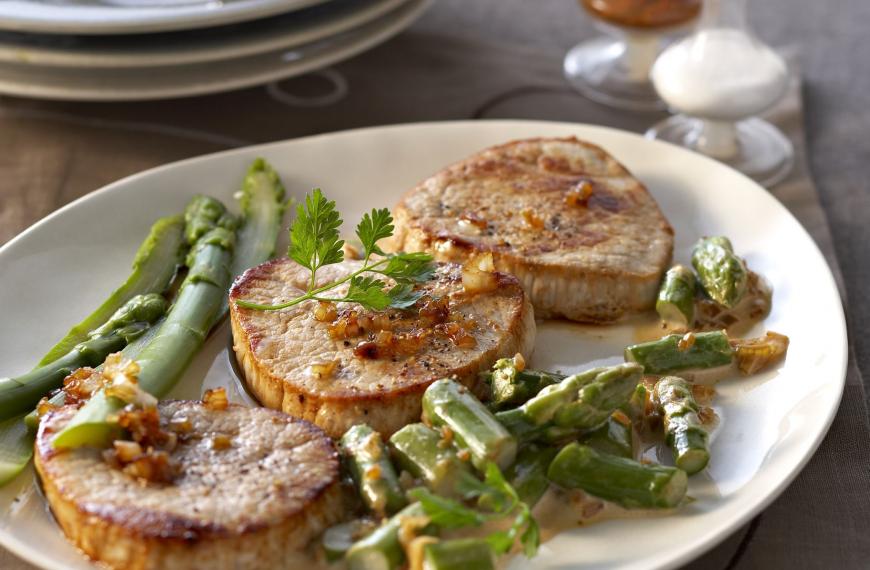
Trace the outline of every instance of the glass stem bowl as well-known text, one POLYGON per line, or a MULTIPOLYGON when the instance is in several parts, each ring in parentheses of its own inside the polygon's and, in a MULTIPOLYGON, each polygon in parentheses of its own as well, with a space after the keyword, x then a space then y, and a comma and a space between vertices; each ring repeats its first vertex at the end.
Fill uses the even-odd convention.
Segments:
POLYGON ((651 127, 646 133, 647 138, 662 140, 686 147, 716 159, 743 173, 765 187, 770 187, 784 179, 793 168, 794 152, 792 144, 779 129, 759 118, 751 118, 735 122, 699 119, 683 115, 675 115, 651 127))
POLYGON ((659 52, 662 35, 654 32, 630 31, 600 24, 607 34, 583 42, 570 49, 564 60, 563 69, 565 77, 576 90, 591 100, 613 107, 636 111, 655 111, 665 109, 665 105, 658 95, 649 79, 649 72, 659 52))

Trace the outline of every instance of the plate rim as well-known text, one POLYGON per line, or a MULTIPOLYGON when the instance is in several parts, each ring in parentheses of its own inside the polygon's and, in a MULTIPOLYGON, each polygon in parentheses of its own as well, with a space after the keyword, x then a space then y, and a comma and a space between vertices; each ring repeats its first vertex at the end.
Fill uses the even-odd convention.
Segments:
MULTIPOLYGON (((209 63, 194 63, 177 67, 204 67, 212 71, 218 66, 246 67, 251 61, 272 58, 277 60, 266 69, 254 73, 236 74, 224 71, 207 80, 197 79, 185 84, 173 83, 167 86, 153 87, 146 85, 108 89, 104 86, 105 78, 91 79, 92 86, 68 88, 63 82, 40 85, 26 74, 45 74, 47 69, 24 67, 17 79, 0 78, 0 93, 46 100, 104 102, 159 100, 188 97, 224 92, 253 87, 319 70, 365 52, 389 40, 409 27, 433 4, 435 0, 404 0, 381 16, 334 36, 297 46, 291 50, 317 49, 319 45, 334 42, 313 54, 294 61, 282 62, 279 57, 287 48, 209 63)), ((100 68, 64 68, 65 72, 83 71, 89 74, 100 73, 100 68)), ((4 69, 19 67, 15 64, 0 62, 0 76, 4 69)), ((173 72, 175 66, 157 66, 153 69, 170 68, 173 72)), ((130 68, 137 71, 151 68, 130 68)))
POLYGON ((156 51, 151 51, 151 43, 137 36, 138 45, 125 46, 119 50, 96 46, 84 47, 47 46, 25 42, 16 44, 16 38, 5 38, 0 34, 0 64, 37 69, 50 68, 89 70, 128 68, 168 67, 219 62, 302 46, 335 36, 386 16, 409 0, 367 0, 361 3, 350 0, 335 0, 325 4, 308 7, 286 14, 274 16, 261 22, 251 22, 241 25, 253 27, 246 30, 227 30, 219 37, 196 38, 174 37, 168 50, 161 44, 156 51), (332 8, 338 9, 315 15, 308 15, 308 20, 288 31, 276 21, 286 17, 289 25, 295 24, 287 16, 301 15, 309 9, 332 8), (228 44, 226 38, 235 38, 228 44), (255 25, 265 29, 252 29, 255 25))
MULTIPOLYGON (((229 156, 260 152, 295 142, 308 142, 331 137, 351 137, 387 131, 394 132, 424 128, 464 128, 483 125, 498 127, 525 126, 576 128, 593 133, 598 132, 613 136, 626 136, 653 146, 663 146, 701 159, 713 168, 722 168, 736 174, 777 205, 807 238, 826 269, 824 279, 838 302, 835 318, 839 322, 843 343, 839 354, 840 364, 837 376, 837 390, 836 405, 832 405, 804 455, 790 468, 787 474, 750 507, 690 545, 678 549, 656 567, 669 570, 697 558, 725 540, 737 529, 756 516, 782 495, 815 455, 828 432, 840 408, 845 390, 849 360, 849 337, 842 297, 829 263, 813 237, 794 215, 777 197, 748 177, 713 159, 666 142, 648 139, 635 132, 600 125, 562 121, 511 119, 483 119, 481 120, 429 121, 353 128, 267 142, 195 156, 140 171, 105 185, 74 200, 37 221, 0 247, 0 256, 13 245, 69 210, 99 195, 113 191, 135 180, 176 168, 229 156)), ((43 556, 33 557, 22 541, 16 540, 0 529, 0 545, 24 560, 47 567, 39 562, 43 556)))
MULTIPOLYGON (((181 14, 168 13, 158 6, 139 9, 147 14, 131 20, 130 16, 114 18, 102 18, 94 16, 82 19, 70 19, 58 21, 48 16, 21 16, 9 8, 0 9, 0 29, 19 32, 59 35, 71 34, 90 35, 130 35, 172 31, 190 30, 243 22, 298 10, 331 0, 239 0, 216 9, 208 7, 216 2, 204 0, 196 8, 187 5, 180 10, 181 14)), ((101 7, 104 12, 131 12, 128 7, 108 7, 101 7)), ((87 11, 94 10, 89 7, 67 7, 63 12, 87 11)), ((42 3, 25 0, 17 0, 13 5, 38 5, 42 3)), ((37 7, 37 14, 42 10, 37 7)))

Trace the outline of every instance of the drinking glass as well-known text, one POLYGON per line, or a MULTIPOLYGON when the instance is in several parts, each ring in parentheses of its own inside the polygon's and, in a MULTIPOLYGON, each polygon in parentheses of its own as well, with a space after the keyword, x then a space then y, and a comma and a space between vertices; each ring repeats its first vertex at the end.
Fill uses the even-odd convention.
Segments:
POLYGON ((671 142, 705 154, 727 164, 767 187, 785 178, 793 166, 794 150, 789 140, 773 124, 756 117, 781 99, 787 88, 789 77, 788 68, 783 58, 753 35, 746 22, 746 0, 705 0, 704 11, 697 30, 690 36, 669 46, 655 62, 651 75, 657 92, 677 114, 655 125, 645 133, 647 137, 671 142))

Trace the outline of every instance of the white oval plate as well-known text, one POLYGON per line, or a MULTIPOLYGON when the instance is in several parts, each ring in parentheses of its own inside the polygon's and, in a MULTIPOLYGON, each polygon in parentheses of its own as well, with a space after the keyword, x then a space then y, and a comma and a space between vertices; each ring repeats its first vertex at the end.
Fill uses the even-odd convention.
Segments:
POLYGON ((62 100, 112 101, 147 100, 200 95, 253 86, 299 75, 348 59, 389 39, 413 23, 434 0, 405 0, 388 12, 361 25, 311 43, 230 59, 181 65, 123 68, 38 67, 14 63, 0 63, 0 93, 29 97, 62 100))
POLYGON ((97 35, 146 33, 193 29, 237 23, 302 9, 329 0, 84 0, 6 0, 0 3, 0 29, 15 31, 52 34, 90 34, 97 35))
MULTIPOLYGON (((348 131, 230 151, 161 167, 120 181, 80 199, 44 219, 0 249, 0 360, 5 375, 27 371, 66 329, 96 306, 126 276, 133 252, 155 218, 182 210, 189 196, 203 191, 229 202, 251 160, 262 155, 276 166, 290 192, 298 198, 315 186, 323 188, 352 223, 373 206, 392 206, 403 191, 446 165, 484 147, 523 137, 575 135, 603 146, 647 185, 676 229, 675 259, 686 263, 692 243, 702 235, 727 234, 753 269, 765 274, 775 289, 773 310, 763 326, 790 335, 792 343, 786 360, 780 368, 752 378, 737 378, 719 383, 717 401, 722 421, 713 441, 711 468, 691 480, 690 493, 697 500, 670 517, 608 521, 564 533, 544 545, 534 563, 515 557, 511 568, 667 568, 683 563, 707 550, 770 503, 786 487, 812 455, 833 420, 844 386, 847 349, 845 322, 832 275, 814 242, 787 210, 758 185, 721 164, 679 148, 612 129, 577 124, 513 121, 419 124, 348 131)), ((29 471, 0 493, 0 543, 28 560, 47 568, 93 569, 68 545, 49 516, 29 471)), ((540 324, 534 366, 572 371, 593 360, 620 360, 622 348, 633 340, 633 326, 587 327, 561 322, 540 324)), ((229 329, 225 323, 211 338, 171 396, 197 398, 205 387, 227 386, 234 401, 248 401, 232 375, 227 352, 229 329)))
POLYGON ((11 33, 0 33, 0 62, 37 67, 120 68, 181 65, 220 61, 294 47, 339 34, 380 17, 402 4, 407 0, 334 0, 328 3, 291 13, 248 23, 191 32, 126 36, 118 37, 53 36, 11 33))

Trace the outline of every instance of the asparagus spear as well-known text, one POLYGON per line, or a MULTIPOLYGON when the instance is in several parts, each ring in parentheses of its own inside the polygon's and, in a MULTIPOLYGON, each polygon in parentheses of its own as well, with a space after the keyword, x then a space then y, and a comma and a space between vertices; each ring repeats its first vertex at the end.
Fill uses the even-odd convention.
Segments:
POLYGON ((572 443, 561 450, 549 467, 548 476, 551 481, 565 488, 579 488, 590 494, 621 505, 627 508, 673 508, 681 502, 685 495, 687 487, 687 477, 685 472, 677 468, 659 465, 647 465, 628 459, 600 453, 587 446, 572 443))
POLYGON ((676 265, 667 271, 659 291, 656 306, 656 310, 662 319, 670 328, 689 328, 693 324, 694 318, 696 278, 692 270, 682 265, 676 265))
POLYGON ((521 501, 527 504, 531 509, 543 495, 549 486, 549 481, 547 477, 547 469, 558 451, 554 446, 523 445, 518 454, 516 462, 505 472, 505 476, 516 491, 521 501))
POLYGON ((357 541, 371 533, 376 527, 373 521, 366 519, 353 519, 353 520, 333 526, 326 530, 321 541, 327 562, 335 562, 344 558, 347 552, 353 545, 357 541))
POLYGON ((633 446, 633 437, 631 421, 620 411, 613 413, 602 426, 582 438, 581 443, 603 453, 607 453, 616 456, 630 459, 634 457, 633 446))
POLYGON ((404 564, 406 557, 399 539, 400 530, 405 520, 412 518, 426 516, 420 503, 413 503, 395 515, 366 537, 356 542, 349 548, 345 557, 347 565, 350 570, 396 570, 404 564))
POLYGON ((399 465, 413 476, 422 480, 434 491, 441 495, 453 497, 458 495, 458 485, 465 479, 474 477, 467 463, 459 459, 456 451, 444 440, 438 432, 420 423, 406 425, 389 439, 399 465))
MULTIPOLYGON (((274 256, 276 244, 281 227, 285 206, 285 189, 278 175, 271 165, 261 158, 257 158, 249 168, 243 182, 240 200, 241 222, 230 272, 233 279, 249 268, 269 260, 274 256)), ((220 309, 215 320, 221 320, 228 307, 228 296, 225 295, 220 309)))
POLYGON ((394 514, 408 503, 399 484, 397 475, 389 458, 389 452, 383 442, 380 434, 366 424, 353 426, 343 435, 340 443, 346 459, 346 463, 360 495, 368 508, 378 514, 394 514))
POLYGON ((142 334, 166 312, 167 304, 163 297, 155 293, 137 295, 121 307, 101 326, 90 332, 89 337, 84 341, 77 344, 65 355, 44 366, 35 369, 18 377, 0 379, 0 420, 4 420, 31 410, 45 394, 60 386, 64 378, 78 368, 86 366, 96 366, 102 362, 108 354, 120 350, 127 344, 142 334))
MULTIPOLYGON (((160 324, 162 324, 162 320, 155 322, 146 332, 128 344, 121 350, 121 354, 128 359, 135 360, 141 350, 153 337, 160 324)), ((38 407, 24 417, 24 421, 29 429, 34 430, 38 428, 40 419, 38 407)), ((49 406, 58 407, 65 404, 66 394, 62 389, 47 399, 49 406)), ((100 364, 95 370, 101 370, 104 364, 100 364)))
POLYGON ((581 387, 586 384, 593 381, 604 368, 594 368, 584 372, 567 377, 558 383, 543 388, 538 394, 516 409, 497 413, 496 418, 506 426, 511 433, 523 440, 531 438, 540 433, 540 428, 548 425, 558 410, 575 400, 581 387))
POLYGON ((748 278, 748 271, 743 260, 734 253, 732 244, 728 238, 722 236, 702 238, 698 241, 694 248, 692 256, 692 262, 704 290, 711 299, 726 307, 731 308, 737 304, 746 291, 748 278))
POLYGON ((424 394, 422 403, 425 421, 436 427, 444 426, 451 431, 458 447, 468 449, 473 463, 481 471, 491 460, 501 468, 505 468, 513 463, 516 456, 517 446, 516 440, 482 403, 462 385, 450 379, 443 379, 435 382, 429 386, 424 394))
POLYGON ((570 403, 557 411, 553 418, 554 426, 584 431, 593 429, 605 422, 616 409, 627 403, 641 378, 644 369, 636 364, 629 363, 611 367, 598 373, 593 380, 581 387, 576 401, 570 403))
POLYGON ((445 541, 440 541, 428 544, 424 547, 423 570, 494 570, 496 566, 495 559, 495 554, 491 546, 483 539, 464 538, 445 541))
POLYGON ((108 297, 99 308, 81 322, 73 327, 42 359, 36 367, 41 367, 68 354, 75 345, 85 340, 91 331, 103 324, 114 313, 136 295, 151 293, 161 293, 167 289, 183 259, 185 246, 183 233, 184 223, 182 216, 172 216, 160 219, 153 225, 148 236, 140 246, 132 264, 132 272, 125 282, 108 297))
POLYGON ((654 390, 655 396, 662 408, 666 442, 673 452, 676 466, 685 471, 688 475, 692 475, 704 469, 709 462, 708 433, 704 428, 698 416, 699 409, 692 393, 691 385, 682 378, 670 376, 660 379, 654 390))
POLYGON ((564 379, 565 375, 526 369, 518 370, 517 363, 514 358, 504 358, 497 361, 490 372, 484 373, 484 380, 490 387, 490 408, 496 411, 520 405, 539 393, 541 389, 564 379))
MULTIPOLYGON (((138 382, 142 389, 158 397, 164 396, 175 383, 205 339, 220 308, 230 280, 229 266, 235 240, 235 220, 218 200, 198 195, 188 205, 185 212, 185 236, 191 247, 186 263, 190 269, 182 285, 175 303, 148 343, 141 348, 136 360, 140 368, 138 382)), ((53 441, 54 447, 75 447, 85 445, 104 445, 112 435, 115 426, 110 420, 125 404, 117 398, 101 396, 100 392, 85 404, 53 441)))
POLYGON ((29 461, 33 452, 33 436, 24 423, 21 416, 15 416, 0 423, 0 486, 4 485, 12 480, 22 471, 29 461))
POLYGON ((727 334, 722 330, 698 333, 690 333, 685 336, 677 334, 668 335, 658 340, 629 346, 625 350, 624 357, 627 362, 634 362, 643 366, 645 374, 663 375, 690 369, 708 369, 732 364, 734 356, 727 334))

